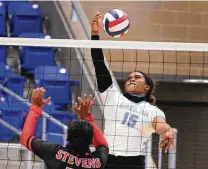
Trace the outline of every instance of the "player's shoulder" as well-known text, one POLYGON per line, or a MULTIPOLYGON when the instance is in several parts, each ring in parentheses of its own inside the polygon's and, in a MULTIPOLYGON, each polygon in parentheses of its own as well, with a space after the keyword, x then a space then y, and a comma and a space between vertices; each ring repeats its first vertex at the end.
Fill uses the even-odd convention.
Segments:
POLYGON ((141 105, 147 108, 152 108, 154 109, 159 108, 155 105, 153 105, 146 101, 142 101, 138 103, 140 104, 138 105, 141 105))
POLYGON ((151 111, 162 111, 158 106, 151 104, 148 102, 144 101, 140 103, 142 104, 142 106, 147 109, 151 111))
POLYGON ((147 103, 148 107, 148 111, 152 118, 158 117, 159 116, 164 118, 165 120, 165 114, 162 109, 161 110, 158 106, 150 104, 151 103, 147 103))
POLYGON ((105 146, 100 146, 96 148, 95 151, 91 152, 91 155, 90 153, 88 157, 92 157, 97 158, 95 157, 100 158, 107 158, 109 153, 109 148, 105 146))
POLYGON ((102 146, 98 146, 93 152, 92 150, 92 154, 96 153, 100 154, 98 153, 103 153, 108 154, 109 152, 109 148, 107 146, 101 145, 102 146))
MULTIPOLYGON (((86 158, 93 159, 94 162, 95 160, 95 164, 96 166, 94 167, 93 168, 104 168, 107 162, 109 151, 108 147, 107 147, 103 145, 100 146, 95 149, 96 150, 92 152, 86 156, 86 158)), ((91 166, 88 167, 91 168, 92 168, 91 166)))
POLYGON ((105 151, 107 154, 109 152, 109 148, 107 147, 108 146, 102 145, 98 147, 97 146, 96 151, 105 151))
POLYGON ((96 150, 92 152, 85 157, 89 158, 97 158, 102 162, 106 161, 108 157, 109 152, 109 148, 103 145, 101 146, 100 146, 95 149, 96 150))

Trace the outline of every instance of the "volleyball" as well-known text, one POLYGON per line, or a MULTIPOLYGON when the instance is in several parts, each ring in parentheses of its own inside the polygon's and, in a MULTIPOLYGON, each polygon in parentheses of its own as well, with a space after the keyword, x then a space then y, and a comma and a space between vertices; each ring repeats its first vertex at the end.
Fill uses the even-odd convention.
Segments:
POLYGON ((126 34, 129 30, 130 24, 130 20, 127 14, 123 11, 119 9, 114 9, 109 11, 104 15, 103 20, 103 26, 104 30, 108 36, 115 38, 118 38, 126 34))

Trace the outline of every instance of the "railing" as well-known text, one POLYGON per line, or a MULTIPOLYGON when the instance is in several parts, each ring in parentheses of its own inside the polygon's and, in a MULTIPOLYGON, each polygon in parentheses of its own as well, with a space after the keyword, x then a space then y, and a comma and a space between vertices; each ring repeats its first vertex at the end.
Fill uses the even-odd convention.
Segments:
MULTIPOLYGON (((64 130, 64 145, 66 144, 66 140, 67 126, 62 123, 51 116, 47 113, 43 111, 42 113, 43 119, 42 135, 42 139, 45 140, 46 140, 46 120, 49 120, 60 127, 64 130)), ((32 163, 32 153, 33 152, 29 151, 21 146, 11 146, 3 144, 1 144, 1 148, 3 146, 8 146, 8 148, 13 148, 21 150, 25 150, 28 151, 27 162, 26 168, 24 169, 31 169, 33 168, 32 163)), ((7 88, 1 85, 0 86, 0 90, 2 90, 6 93, 14 97, 20 101, 24 103, 29 107, 31 106, 31 103, 26 100, 7 88)), ((19 130, 8 123, 1 119, 0 120, 0 124, 1 124, 9 129, 15 133, 19 135, 21 135, 21 131, 19 131, 19 130)), ((45 167, 44 163, 42 163, 42 169, 46 168, 45 167)))

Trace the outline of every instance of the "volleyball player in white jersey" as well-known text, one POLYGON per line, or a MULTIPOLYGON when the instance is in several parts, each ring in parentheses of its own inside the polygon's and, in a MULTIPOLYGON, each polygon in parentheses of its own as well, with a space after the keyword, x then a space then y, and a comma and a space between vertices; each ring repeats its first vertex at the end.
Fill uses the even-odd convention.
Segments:
MULTIPOLYGON (((166 146, 166 152, 173 143, 173 131, 170 126, 166 123, 165 116, 162 110, 154 105, 155 99, 152 94, 154 89, 154 84, 151 78, 143 72, 137 71, 131 73, 126 81, 125 87, 126 93, 122 94, 113 83, 109 72, 104 62, 104 58, 102 49, 93 49, 91 51, 92 58, 95 69, 98 87, 99 93, 100 91, 104 107, 105 129, 104 134, 108 142, 110 151, 106 168, 109 169, 129 169, 134 168, 141 169, 145 169, 145 150, 147 141, 155 131, 163 137, 163 138, 160 144, 161 147, 166 146)), ((93 18, 91 26, 92 32, 92 40, 99 40, 99 29, 101 16, 99 11, 96 16, 93 18)))

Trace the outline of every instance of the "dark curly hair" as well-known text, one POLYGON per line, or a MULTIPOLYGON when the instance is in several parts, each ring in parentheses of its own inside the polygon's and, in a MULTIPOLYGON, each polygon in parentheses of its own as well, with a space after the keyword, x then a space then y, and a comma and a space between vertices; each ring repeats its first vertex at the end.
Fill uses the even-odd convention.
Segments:
POLYGON ((80 119, 78 120, 72 121, 68 124, 68 128, 67 132, 68 136, 67 135, 67 140, 71 146, 73 150, 77 153, 81 155, 84 155, 89 149, 89 145, 92 144, 93 136, 93 128, 89 122, 85 120, 80 119))

